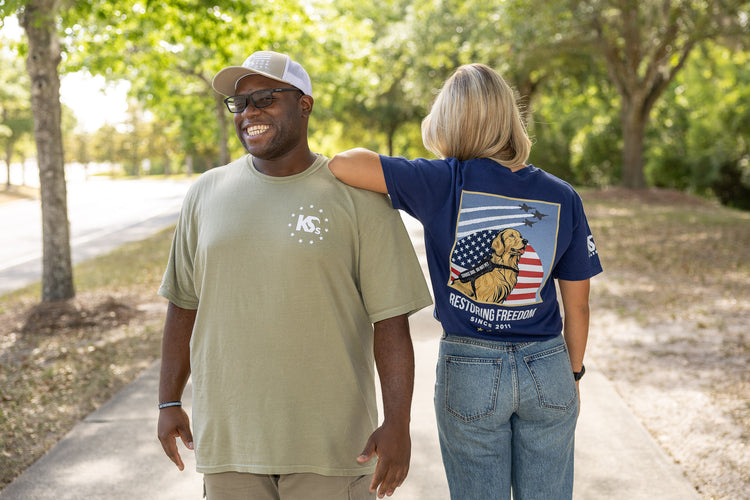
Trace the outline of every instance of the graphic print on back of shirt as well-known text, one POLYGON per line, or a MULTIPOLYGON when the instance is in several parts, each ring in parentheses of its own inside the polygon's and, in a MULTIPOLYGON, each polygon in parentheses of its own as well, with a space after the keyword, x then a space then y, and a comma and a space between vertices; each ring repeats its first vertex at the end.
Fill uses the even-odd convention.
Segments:
POLYGON ((463 192, 457 224, 456 238, 450 259, 450 277, 449 286, 476 302, 507 306, 523 306, 540 302, 539 291, 547 280, 554 261, 560 206, 553 203, 472 192, 463 192))

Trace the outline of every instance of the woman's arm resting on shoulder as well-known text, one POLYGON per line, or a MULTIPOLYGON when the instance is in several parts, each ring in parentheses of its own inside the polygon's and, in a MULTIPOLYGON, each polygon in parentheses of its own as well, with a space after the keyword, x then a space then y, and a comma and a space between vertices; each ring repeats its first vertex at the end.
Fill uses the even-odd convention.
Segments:
POLYGON ((378 154, 372 151, 362 148, 356 148, 335 155, 329 162, 329 168, 336 177, 343 182, 351 186, 381 193, 387 194, 387 189, 380 159, 378 154))

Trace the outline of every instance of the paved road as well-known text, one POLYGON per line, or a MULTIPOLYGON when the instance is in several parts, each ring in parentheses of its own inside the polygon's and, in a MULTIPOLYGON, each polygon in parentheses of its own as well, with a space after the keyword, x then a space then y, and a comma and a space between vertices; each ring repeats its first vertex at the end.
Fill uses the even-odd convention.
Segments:
MULTIPOLYGON (((175 222, 184 196, 190 184, 190 180, 115 180, 91 178, 86 181, 68 182, 68 213, 71 230, 72 259, 75 263, 111 250, 124 243, 145 238, 175 222)), ((41 279, 42 238, 40 201, 35 198, 0 204, 0 294, 6 293, 41 279)))

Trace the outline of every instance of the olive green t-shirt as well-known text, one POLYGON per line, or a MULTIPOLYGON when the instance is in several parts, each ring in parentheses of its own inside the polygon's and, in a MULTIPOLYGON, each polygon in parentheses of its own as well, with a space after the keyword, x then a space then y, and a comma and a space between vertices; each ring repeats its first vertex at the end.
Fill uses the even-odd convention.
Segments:
POLYGON ((159 293, 181 308, 198 309, 191 341, 194 440, 198 471, 205 473, 232 471, 267 474, 314 473, 325 475, 356 475, 372 473, 375 464, 360 465, 355 461, 378 422, 374 373, 372 323, 420 309, 432 303, 429 291, 403 223, 386 196, 352 188, 336 180, 327 168, 328 159, 321 155, 305 172, 289 177, 270 177, 255 170, 249 155, 225 166, 213 169, 198 177, 186 196, 174 238, 168 265, 159 293))

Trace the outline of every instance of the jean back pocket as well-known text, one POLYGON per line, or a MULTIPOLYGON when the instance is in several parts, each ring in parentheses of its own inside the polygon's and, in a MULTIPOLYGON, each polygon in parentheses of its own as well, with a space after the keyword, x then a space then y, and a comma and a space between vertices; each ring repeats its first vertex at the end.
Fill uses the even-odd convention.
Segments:
POLYGON ((447 412, 464 421, 473 421, 493 414, 496 407, 502 360, 496 359, 477 358, 454 356, 446 356, 444 360, 445 366, 445 408, 447 412))
POLYGON ((528 356, 524 360, 533 378, 538 393, 540 406, 547 409, 568 410, 576 401, 577 393, 569 358, 565 344, 560 346, 528 356))

